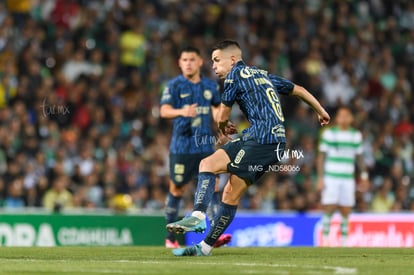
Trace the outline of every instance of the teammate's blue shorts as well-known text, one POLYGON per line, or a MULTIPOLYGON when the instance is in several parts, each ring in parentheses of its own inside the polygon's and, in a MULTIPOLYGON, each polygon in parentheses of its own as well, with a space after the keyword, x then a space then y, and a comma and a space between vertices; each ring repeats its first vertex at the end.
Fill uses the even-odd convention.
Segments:
POLYGON ((196 179, 198 175, 200 161, 204 158, 212 154, 212 153, 188 154, 170 154, 169 158, 170 160, 169 166, 170 170, 170 178, 176 186, 181 186, 187 183, 193 179, 196 179))

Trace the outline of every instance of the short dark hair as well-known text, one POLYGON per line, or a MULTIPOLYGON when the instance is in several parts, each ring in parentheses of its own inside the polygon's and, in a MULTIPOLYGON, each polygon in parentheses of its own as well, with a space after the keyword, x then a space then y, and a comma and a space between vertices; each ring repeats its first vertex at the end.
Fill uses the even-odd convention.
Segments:
POLYGON ((237 47, 238 49, 242 49, 241 48, 238 42, 233 40, 223 40, 219 42, 212 48, 212 51, 218 50, 222 50, 227 48, 231 46, 237 47))
POLYGON ((187 46, 183 48, 182 48, 179 54, 179 56, 183 55, 181 54, 185 52, 195 53, 199 56, 201 56, 201 53, 199 49, 195 47, 191 46, 187 46))

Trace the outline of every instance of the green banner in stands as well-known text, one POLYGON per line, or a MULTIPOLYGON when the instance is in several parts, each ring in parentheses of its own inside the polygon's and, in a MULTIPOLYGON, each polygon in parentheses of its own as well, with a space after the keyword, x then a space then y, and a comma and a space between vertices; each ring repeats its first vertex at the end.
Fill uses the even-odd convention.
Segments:
POLYGON ((165 221, 163 216, 116 215, 79 215, 57 214, 22 214, 0 213, 0 246, 119 246, 142 245, 163 245, 165 234, 165 221))

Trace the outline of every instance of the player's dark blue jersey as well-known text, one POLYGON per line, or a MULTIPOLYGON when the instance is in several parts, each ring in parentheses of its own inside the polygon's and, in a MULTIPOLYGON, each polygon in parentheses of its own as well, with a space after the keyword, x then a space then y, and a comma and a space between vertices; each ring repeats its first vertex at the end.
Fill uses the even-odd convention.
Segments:
POLYGON ((161 105, 168 104, 177 109, 184 107, 186 105, 197 104, 197 116, 193 118, 180 116, 173 119, 173 131, 170 146, 170 153, 177 154, 192 154, 213 152, 215 140, 211 127, 212 118, 211 105, 216 106, 220 105, 220 96, 218 83, 208 78, 202 77, 200 82, 195 84, 186 79, 182 74, 170 80, 163 92, 161 100, 161 105))
POLYGON ((243 140, 253 139, 257 142, 263 144, 269 144, 281 142, 286 142, 285 135, 284 118, 279 98, 279 94, 289 94, 294 89, 294 84, 290 81, 274 75, 268 74, 268 72, 257 68, 247 66, 243 61, 239 61, 232 69, 225 79, 224 86, 224 92, 222 96, 222 103, 228 106, 232 106, 236 101, 250 123, 250 127, 243 131, 243 140))

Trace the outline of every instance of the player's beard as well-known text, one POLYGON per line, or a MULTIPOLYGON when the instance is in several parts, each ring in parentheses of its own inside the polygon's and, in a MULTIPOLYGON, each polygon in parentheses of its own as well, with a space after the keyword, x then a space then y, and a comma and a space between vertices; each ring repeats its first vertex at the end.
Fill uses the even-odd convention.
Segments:
POLYGON ((184 74, 184 77, 188 79, 189 80, 198 80, 196 79, 200 76, 200 72, 194 72, 196 73, 184 74))

